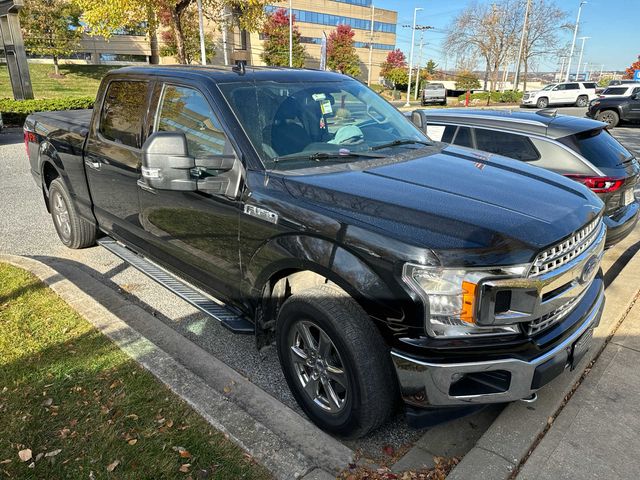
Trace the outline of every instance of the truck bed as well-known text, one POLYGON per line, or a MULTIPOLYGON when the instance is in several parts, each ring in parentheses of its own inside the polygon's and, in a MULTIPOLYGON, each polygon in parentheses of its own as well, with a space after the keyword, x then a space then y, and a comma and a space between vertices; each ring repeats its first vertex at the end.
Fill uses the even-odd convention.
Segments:
POLYGON ((62 111, 40 112, 31 114, 30 118, 40 124, 47 125, 53 125, 65 131, 77 134, 84 138, 88 132, 93 111, 92 109, 85 109, 83 110, 68 110, 62 111))

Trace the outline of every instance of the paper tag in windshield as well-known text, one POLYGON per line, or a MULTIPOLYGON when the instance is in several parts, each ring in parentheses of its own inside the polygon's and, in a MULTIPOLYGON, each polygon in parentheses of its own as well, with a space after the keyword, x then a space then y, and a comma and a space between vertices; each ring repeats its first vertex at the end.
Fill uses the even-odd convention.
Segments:
POLYGON ((325 100, 320 103, 321 110, 323 115, 331 114, 332 112, 332 108, 331 103, 329 100, 325 100))
POLYGON ((314 101, 319 101, 324 100, 326 99, 326 95, 323 93, 315 93, 317 94, 312 94, 312 97, 314 101))
POLYGON ((427 136, 431 139, 435 141, 441 141, 446 127, 445 126, 431 125, 427 125, 427 136))

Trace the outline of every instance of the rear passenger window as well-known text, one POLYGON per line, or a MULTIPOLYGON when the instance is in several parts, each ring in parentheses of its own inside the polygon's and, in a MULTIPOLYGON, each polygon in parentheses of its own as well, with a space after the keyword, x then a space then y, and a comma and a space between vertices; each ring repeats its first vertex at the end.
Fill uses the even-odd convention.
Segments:
POLYGON ((570 84, 566 84, 566 90, 573 90, 580 89, 580 87, 578 83, 568 83, 570 84))
POLYGON ((441 141, 445 143, 453 143, 453 139, 457 128, 458 127, 449 125, 450 126, 446 126, 440 141, 441 141))
POLYGON ((473 148, 473 143, 471 133, 471 129, 467 127, 459 127, 457 133, 453 142, 456 145, 466 147, 473 148))
POLYGON ((99 130, 102 136, 108 140, 124 145, 136 148, 140 148, 142 124, 145 113, 145 107, 148 82, 136 81, 114 81, 109 84, 102 107, 99 130))
POLYGON ((480 129, 476 129, 475 133, 477 149, 484 151, 501 155, 523 161, 531 161, 538 160, 540 156, 537 150, 529 139, 525 136, 495 131, 480 129))
POLYGON ((183 132, 186 137, 190 157, 200 157, 208 155, 221 155, 225 152, 226 138, 217 119, 203 95, 195 89, 172 85, 165 85, 162 95, 156 120, 155 131, 183 132))

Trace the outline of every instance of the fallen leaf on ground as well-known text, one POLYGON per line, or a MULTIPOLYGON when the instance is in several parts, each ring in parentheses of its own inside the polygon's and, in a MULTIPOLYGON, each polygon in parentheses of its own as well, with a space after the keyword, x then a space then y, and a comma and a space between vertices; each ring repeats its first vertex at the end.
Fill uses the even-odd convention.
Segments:
POLYGON ((35 460, 37 463, 44 455, 45 454, 41 452, 36 455, 35 460))
POLYGON ((12 460, 11 459, 8 459, 0 461, 0 464, 7 464, 12 462, 12 460))
POLYGON ((106 467, 106 468, 108 472, 113 472, 115 469, 120 463, 120 461, 119 460, 115 460, 106 467))
POLYGON ((46 453, 45 456, 46 457, 53 457, 59 454, 62 450, 61 449, 57 449, 46 453))
POLYGON ((190 468, 191 464, 184 464, 180 466, 179 471, 184 473, 188 473, 190 468))
POLYGON ((173 420, 168 420, 170 421, 167 421, 165 425, 167 428, 171 428, 172 427, 174 423, 173 420))
POLYGON ((35 462, 31 462, 28 466, 28 468, 32 469, 35 468, 35 462))
POLYGON ((128 444, 131 445, 135 445, 137 443, 137 439, 133 438, 135 439, 132 439, 128 440, 128 444))
POLYGON ((32 450, 30 449, 23 449, 25 450, 20 450, 18 453, 18 455, 21 460, 21 461, 25 462, 31 459, 32 457, 32 450))
POLYGON ((42 405, 46 407, 51 406, 53 402, 53 400, 52 398, 48 398, 42 402, 42 405))
POLYGON ((138 420, 138 415, 134 414, 130 414, 125 417, 131 419, 135 421, 136 420, 138 420))

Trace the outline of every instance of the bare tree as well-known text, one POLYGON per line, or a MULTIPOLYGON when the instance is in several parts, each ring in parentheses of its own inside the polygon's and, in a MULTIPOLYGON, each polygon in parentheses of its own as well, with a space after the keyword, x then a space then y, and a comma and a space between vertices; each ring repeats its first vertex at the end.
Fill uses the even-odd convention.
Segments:
POLYGON ((564 46, 560 46, 559 35, 563 29, 570 29, 574 26, 567 23, 567 13, 558 7, 553 0, 533 0, 531 5, 523 49, 522 60, 524 69, 523 82, 523 90, 526 91, 527 83, 527 76, 530 64, 535 59, 540 59, 551 55, 558 56, 561 52, 564 46))
POLYGON ((493 89, 497 82, 499 69, 513 53, 514 47, 518 40, 518 32, 521 31, 524 5, 522 0, 499 0, 492 4, 484 4, 472 3, 457 16, 449 30, 444 46, 447 50, 455 52, 461 56, 468 56, 474 53, 485 62, 484 89, 487 89, 490 80, 493 89))

